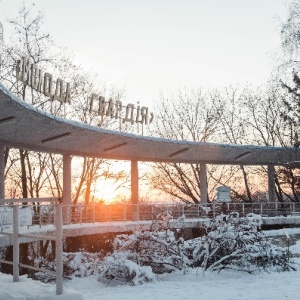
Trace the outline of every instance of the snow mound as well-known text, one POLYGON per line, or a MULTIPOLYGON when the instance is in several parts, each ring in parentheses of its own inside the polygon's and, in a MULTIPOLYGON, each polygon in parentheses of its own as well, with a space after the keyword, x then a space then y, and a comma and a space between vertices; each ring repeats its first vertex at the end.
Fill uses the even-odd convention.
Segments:
POLYGON ((64 289, 62 295, 56 295, 56 286, 54 285, 46 284, 38 281, 34 281, 30 279, 25 276, 20 276, 20 282, 13 282, 12 276, 6 274, 0 273, 0 300, 85 300, 82 294, 72 289, 64 289))

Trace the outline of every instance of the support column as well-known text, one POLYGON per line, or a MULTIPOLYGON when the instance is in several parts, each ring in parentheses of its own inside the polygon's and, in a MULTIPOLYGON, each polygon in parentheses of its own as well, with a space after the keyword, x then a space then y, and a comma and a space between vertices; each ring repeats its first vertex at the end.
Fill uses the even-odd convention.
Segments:
POLYGON ((67 225, 71 223, 71 207, 72 203, 71 198, 71 156, 69 155, 63 155, 63 205, 65 206, 64 213, 64 221, 67 225))
POLYGON ((275 185, 275 169, 274 165, 268 165, 268 190, 269 202, 273 202, 274 203, 276 202, 275 185))
POLYGON ((133 216, 133 220, 139 220, 139 209, 138 205, 139 201, 139 189, 138 170, 138 161, 131 161, 131 203, 133 216))
POLYGON ((62 205, 58 203, 56 203, 56 211, 55 209, 56 216, 56 220, 55 224, 56 228, 56 276, 56 295, 61 295, 63 291, 63 222, 62 215, 63 217, 62 210, 62 205))
POLYGON ((5 175, 4 177, 5 172, 5 168, 4 153, 4 146, 2 145, 0 145, 0 199, 5 199, 5 175))
POLYGON ((19 239, 19 206, 16 204, 14 204, 13 207, 13 233, 12 237, 13 243, 13 282, 19 282, 19 268, 20 258, 19 239))
POLYGON ((201 163, 200 166, 200 186, 201 204, 205 206, 207 205, 208 198, 207 195, 208 194, 207 189, 207 180, 206 165, 205 163, 201 163))

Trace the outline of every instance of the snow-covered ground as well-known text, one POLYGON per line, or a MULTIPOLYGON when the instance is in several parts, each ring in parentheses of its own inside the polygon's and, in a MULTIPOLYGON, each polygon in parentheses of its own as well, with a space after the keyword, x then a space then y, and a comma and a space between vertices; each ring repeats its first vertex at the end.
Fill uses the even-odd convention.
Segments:
POLYGON ((275 300, 284 299, 300 299, 300 295, 299 272, 271 273, 273 274, 264 273, 253 275, 246 273, 241 273, 230 271, 225 271, 218 273, 206 272, 203 277, 203 273, 198 274, 195 270, 191 270, 188 274, 184 275, 180 272, 175 273, 164 276, 156 282, 137 286, 120 286, 116 287, 104 286, 95 280, 97 278, 91 278, 75 279, 65 285, 71 287, 84 294, 85 299, 92 300, 110 300, 114 299, 123 300, 135 300, 139 299, 146 300, 176 300, 193 299, 226 300, 250 300, 262 299, 267 300, 271 299, 275 300))
MULTIPOLYGON (((137 299, 148 300, 205 299, 214 300, 240 300, 247 299, 251 300, 262 299, 266 300, 271 299, 277 300, 286 299, 300 299, 300 286, 299 282, 300 274, 300 258, 292 258, 298 263, 297 267, 298 271, 284 272, 279 273, 275 272, 270 273, 264 272, 253 275, 248 273, 228 270, 221 271, 220 273, 214 272, 201 272, 201 270, 189 269, 185 274, 181 271, 163 275, 157 278, 155 282, 145 284, 137 286, 128 286, 124 285, 112 286, 98 282, 96 276, 91 276, 83 278, 75 278, 64 283, 64 294, 60 296, 55 296, 55 285, 51 284, 44 284, 27 278, 22 275, 20 283, 12 283, 12 276, 0 273, 0 300, 49 300, 53 299, 64 300, 75 300, 79 299, 94 300, 133 300, 137 299)), ((291 247, 291 252, 300 254, 300 241, 291 247)), ((270 232, 270 235, 274 236, 284 234, 283 230, 270 232)), ((299 233, 299 229, 295 230, 290 229, 290 234, 299 233)))

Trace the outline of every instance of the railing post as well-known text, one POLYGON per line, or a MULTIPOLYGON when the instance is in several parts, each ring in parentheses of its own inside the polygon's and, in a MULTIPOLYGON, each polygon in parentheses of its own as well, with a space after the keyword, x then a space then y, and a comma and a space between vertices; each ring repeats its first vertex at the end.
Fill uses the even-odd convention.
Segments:
POLYGON ((19 243, 19 206, 16 204, 14 204, 13 207, 13 254, 13 282, 19 282, 19 262, 20 258, 19 243))
POLYGON ((58 203, 56 205, 56 219, 55 217, 56 225, 55 223, 56 231, 56 295, 61 295, 63 291, 63 230, 62 209, 62 205, 58 203))

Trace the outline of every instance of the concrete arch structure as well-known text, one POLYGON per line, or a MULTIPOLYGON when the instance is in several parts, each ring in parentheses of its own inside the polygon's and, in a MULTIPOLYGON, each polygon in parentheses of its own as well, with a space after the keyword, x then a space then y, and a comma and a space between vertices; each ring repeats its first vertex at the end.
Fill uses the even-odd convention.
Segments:
MULTIPOLYGON (((0 198, 4 198, 4 174, 3 147, 9 147, 41 152, 62 154, 64 157, 64 198, 68 203, 71 195, 70 190, 71 162, 70 158, 72 155, 79 156, 131 161, 132 171, 132 203, 138 200, 138 161, 201 164, 204 171, 206 164, 262 165, 268 165, 270 171, 269 182, 270 192, 274 193, 274 165, 289 165, 300 166, 300 148, 285 148, 277 147, 232 145, 172 140, 148 137, 113 131, 58 117, 35 108, 17 97, 9 91, 0 83, 0 193, 0 198)), ((201 196, 206 199, 207 192, 206 187, 202 185, 201 196)), ((206 172, 201 172, 202 179, 206 177, 206 172)), ((269 195, 274 198, 274 194, 269 195)))

